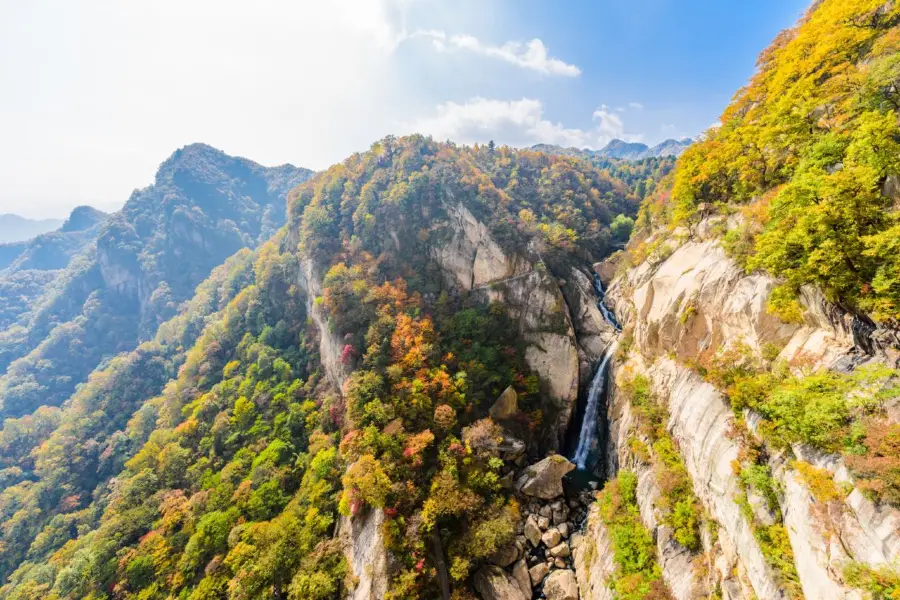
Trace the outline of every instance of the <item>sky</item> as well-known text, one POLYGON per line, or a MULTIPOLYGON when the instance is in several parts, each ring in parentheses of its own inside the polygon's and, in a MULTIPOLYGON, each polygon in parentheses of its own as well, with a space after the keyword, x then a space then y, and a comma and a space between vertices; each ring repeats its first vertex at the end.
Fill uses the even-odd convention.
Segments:
POLYGON ((72 207, 86 203, 105 210, 118 209, 135 189, 151 184, 158 165, 177 148, 200 141, 269 166, 288 163, 319 170, 367 148, 383 135, 419 132, 462 143, 488 142, 526 147, 538 142, 599 149, 613 138, 649 143, 699 134, 715 123, 732 96, 753 75, 756 58, 780 30, 794 25, 809 0, 754 0, 748 3, 713 0, 131 0, 0 0, 0 210, 32 217, 64 217, 72 207))

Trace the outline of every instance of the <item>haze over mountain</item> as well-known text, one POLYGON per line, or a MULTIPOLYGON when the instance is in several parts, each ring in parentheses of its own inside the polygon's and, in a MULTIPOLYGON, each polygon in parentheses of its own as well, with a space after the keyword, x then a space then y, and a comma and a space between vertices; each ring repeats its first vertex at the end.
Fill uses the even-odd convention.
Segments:
POLYGON ((58 219, 30 219, 13 214, 0 214, 0 243, 18 242, 27 240, 40 234, 54 230, 62 224, 62 220, 58 219))
POLYGON ((681 140, 668 139, 652 147, 638 142, 627 142, 617 139, 613 139, 602 148, 598 150, 571 148, 564 148, 556 145, 538 144, 531 147, 536 150, 557 154, 563 154, 588 158, 597 157, 633 161, 639 161, 647 158, 662 157, 679 157, 693 142, 692 138, 685 138, 681 140))
MULTIPOLYGON (((289 165, 267 168, 245 159, 231 157, 202 143, 181 148, 161 164, 154 185, 134 192, 122 210, 110 216, 97 231, 89 225, 98 215, 90 210, 76 210, 57 235, 70 241, 80 226, 90 226, 84 232, 90 245, 47 285, 39 299, 33 299, 27 313, 4 307, 3 312, 17 323, 0 334, 0 367, 7 372, 0 379, 0 416, 20 416, 43 404, 60 405, 103 358, 134 347, 139 341, 152 338, 158 325, 175 314, 180 303, 190 298, 196 286, 218 265, 241 248, 252 247, 271 236, 284 222, 286 192, 310 176, 312 172, 289 165)), ((12 264, 32 268, 42 260, 43 239, 12 264)), ((15 296, 4 298, 4 304, 19 304, 15 296)))
POLYGON ((64 268, 72 256, 83 249, 85 245, 95 240, 101 226, 109 215, 91 207, 83 206, 75 208, 67 219, 54 231, 43 233, 19 242, 0 244, 0 270, 9 269, 14 271, 27 270, 55 270, 64 268))

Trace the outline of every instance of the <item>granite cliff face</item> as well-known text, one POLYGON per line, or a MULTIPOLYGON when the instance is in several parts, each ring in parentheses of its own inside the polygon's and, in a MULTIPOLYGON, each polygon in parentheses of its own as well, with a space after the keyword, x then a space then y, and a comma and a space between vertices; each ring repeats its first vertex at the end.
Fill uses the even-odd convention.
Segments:
MULTIPOLYGON (((573 268, 572 275, 579 280, 571 284, 554 276, 536 251, 510 252, 497 243, 486 224, 475 217, 464 204, 448 198, 445 218, 435 222, 434 226, 444 243, 430 247, 430 257, 440 268, 448 285, 460 294, 468 294, 479 303, 500 303, 514 322, 518 335, 527 346, 525 357, 528 364, 547 385, 547 392, 554 404, 556 421, 546 442, 549 448, 561 448, 576 407, 580 379, 590 375, 590 361, 601 342, 594 338, 612 335, 592 303, 588 275, 573 268), (576 328, 585 333, 586 350, 579 346, 576 328)), ((371 509, 364 515, 341 519, 339 536, 356 584, 349 597, 359 600, 381 600, 386 592, 392 559, 386 549, 381 526, 383 515, 381 509, 371 509)), ((297 281, 307 300, 307 309, 317 334, 319 354, 328 381, 335 393, 342 394, 351 368, 341 357, 345 343, 330 325, 327 313, 315 300, 323 294, 323 268, 310 258, 301 261, 297 281)), ((482 577, 481 589, 494 589, 494 583, 511 593, 520 593, 512 574, 501 571, 493 577, 482 577)), ((398 249, 403 239, 395 232, 389 235, 390 243, 398 249)), ((510 438, 520 455, 525 444, 510 438)), ((296 235, 290 235, 286 244, 297 245, 296 235)), ((560 474, 554 482, 559 485, 560 474)))
POLYGON ((519 334, 527 344, 526 359, 529 365, 549 387, 549 393, 558 408, 557 434, 560 444, 571 417, 578 391, 579 371, 577 344, 570 313, 559 284, 536 251, 523 254, 506 253, 491 236, 486 226, 478 221, 462 203, 447 206, 448 221, 440 226, 446 230, 450 243, 432 249, 432 256, 454 284, 486 302, 498 302, 504 306, 518 327, 519 334))
MULTIPOLYGON (((876 505, 855 488, 839 502, 821 504, 798 469, 798 460, 823 470, 838 484, 852 489, 852 476, 840 457, 795 444, 788 452, 771 452, 767 459, 778 490, 775 512, 747 489, 735 469, 742 447, 734 432, 734 412, 720 391, 689 366, 739 344, 753 354, 778 349, 778 359, 793 364, 846 371, 870 363, 896 364, 889 333, 865 328, 810 289, 801 296, 806 313, 802 323, 785 324, 765 309, 775 282, 763 274, 748 275, 724 253, 718 241, 700 236, 679 245, 663 259, 648 260, 618 275, 607 295, 633 344, 631 351, 618 359, 613 375, 619 383, 638 375, 646 377, 667 411, 666 429, 675 442, 712 529, 703 531, 701 552, 692 554, 672 539, 672 530, 660 523, 656 502, 661 484, 653 470, 635 451, 642 434, 634 421, 634 408, 626 394, 615 391, 609 399, 608 473, 627 468, 637 474, 641 521, 654 535, 662 575, 676 599, 710 597, 717 590, 726 598, 786 598, 785 577, 795 577, 805 598, 863 598, 866 594, 846 583, 845 568, 852 563, 877 568, 894 563, 899 555, 900 511, 886 504, 876 505), (793 550, 793 576, 777 568, 762 550, 754 531, 760 523, 773 524, 783 523, 793 550), (746 494, 750 511, 740 502, 746 494)), ((607 598, 614 571, 605 550, 609 548, 609 535, 594 506, 586 530, 576 544, 575 556, 582 598, 607 598)), ((755 431, 758 415, 744 411, 750 431, 755 431)))

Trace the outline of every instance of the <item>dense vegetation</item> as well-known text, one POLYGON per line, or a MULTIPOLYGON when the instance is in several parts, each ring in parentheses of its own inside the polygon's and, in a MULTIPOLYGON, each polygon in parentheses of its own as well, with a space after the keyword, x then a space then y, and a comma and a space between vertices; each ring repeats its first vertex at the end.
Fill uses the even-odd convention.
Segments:
POLYGON ((51 284, 68 264, 72 257, 82 252, 95 241, 108 215, 89 207, 83 206, 73 210, 70 216, 58 230, 43 234, 24 242, 0 245, 0 328, 5 329, 16 323, 23 326, 30 308, 45 294, 51 284))
POLYGON ((802 284, 815 284, 828 298, 883 322, 894 322, 900 315, 900 255, 898 251, 900 183, 900 5, 882 0, 822 0, 814 5, 796 28, 783 32, 760 57, 758 73, 722 115, 721 125, 684 153, 677 168, 670 201, 664 196, 648 206, 648 213, 690 227, 708 211, 741 212, 743 219, 726 237, 731 252, 750 269, 764 269, 783 279, 782 308, 802 284))
MULTIPOLYGON (((460 292, 431 257, 447 235, 447 205, 459 202, 486 224, 507 252, 543 255, 549 268, 561 261, 597 259, 626 234, 637 203, 625 185, 581 160, 503 148, 460 148, 417 136, 384 140, 299 187, 290 200, 288 228, 254 253, 239 252, 196 291, 195 297, 147 343, 116 358, 90 378, 62 408, 44 408, 20 418, 7 418, 0 433, 0 548, 4 598, 330 598, 353 582, 334 533, 341 515, 363 518, 372 510, 384 511, 386 544, 399 562, 389 586, 391 599, 432 597, 452 588, 455 598, 466 599, 471 573, 496 550, 513 539, 520 509, 501 479, 510 469, 500 444, 511 435, 526 440, 534 456, 552 435, 553 411, 544 383, 525 364, 523 342, 503 307, 460 292), (521 416, 501 429, 486 413, 500 392, 511 384, 518 393, 521 416), (318 355, 321 335, 341 340, 341 371, 349 374, 337 390, 318 355), (297 284, 309 258, 322 285, 321 296, 309 297, 297 284), (326 331, 317 330, 306 306, 327 317, 326 331)), ((33 312, 48 324, 67 307, 55 296, 33 312)), ((132 252, 137 264, 147 264, 148 252, 133 252, 116 224, 109 229, 119 252, 132 252)), ((67 277, 89 283, 99 268, 87 260, 67 277)), ((133 212, 136 232, 142 217, 133 212)))
POLYGON ((897 397, 900 391, 895 382, 898 372, 882 366, 864 366, 849 374, 826 370, 813 370, 795 365, 795 369, 781 361, 771 362, 754 357, 748 348, 739 344, 713 358, 705 365, 696 365, 707 378, 725 392, 741 422, 743 409, 750 409, 763 418, 757 429, 767 446, 774 450, 789 449, 792 444, 799 443, 824 451, 843 454, 856 479, 856 485, 872 499, 900 505, 900 454, 896 445, 900 436, 900 425, 890 422, 885 415, 887 403, 897 397))
POLYGON ((627 185, 630 192, 635 196, 637 200, 642 201, 652 195, 657 189, 658 184, 673 170, 677 160, 674 155, 655 156, 634 160, 625 160, 609 156, 604 153, 549 145, 536 145, 534 149, 549 154, 574 157, 584 159, 611 177, 621 181, 627 185))
POLYGON ((636 458, 653 466, 655 479, 659 483, 660 494, 656 504, 661 516, 661 523, 672 528, 674 539, 689 551, 697 553, 701 548, 700 529, 704 516, 702 506, 693 491, 692 483, 676 443, 667 430, 668 412, 652 392, 649 379, 641 375, 634 375, 618 382, 623 394, 633 406, 636 428, 629 440, 629 445, 636 458))
POLYGON ((615 479, 607 482, 598 499, 599 516, 608 530, 616 571, 611 585, 616 597, 622 600, 670 600, 672 596, 662 577, 661 568, 656 559, 656 545, 651 534, 643 525, 637 501, 637 477, 633 471, 621 470, 615 479))
POLYGON ((311 172, 289 166, 267 169, 244 159, 233 158, 207 146, 195 145, 182 148, 160 166, 154 185, 135 192, 120 212, 98 226, 99 215, 89 210, 76 210, 59 232, 38 238, 10 269, 42 267, 40 248, 52 248, 51 256, 66 255, 52 240, 85 238, 91 243, 53 280, 40 289, 39 299, 23 297, 37 286, 24 270, 16 273, 4 287, 19 294, 0 302, 0 315, 16 323, 0 334, 0 367, 5 373, 0 379, 0 418, 24 416, 42 405, 58 406, 64 402, 95 367, 118 353, 133 349, 140 341, 152 338, 159 324, 173 316, 211 270, 242 247, 253 247, 270 236, 284 221, 285 198, 290 189, 307 178, 311 172), (27 312, 18 312, 26 303, 31 305, 27 312), (95 248, 92 243, 100 226, 95 248))
POLYGON ((129 421, 151 429, 158 413, 145 402, 162 392, 163 386, 174 374, 202 330, 209 315, 221 310, 252 278, 252 262, 249 252, 243 251, 215 270, 210 279, 199 287, 195 296, 180 316, 162 326, 155 340, 116 358, 106 367, 94 373, 88 382, 73 396, 65 410, 44 406, 32 414, 16 419, 6 419, 0 432, 0 512, 3 522, 0 532, 0 545, 3 549, 0 571, 5 578, 26 556, 36 561, 44 558, 98 518, 98 510, 90 510, 90 503, 111 493, 110 483, 142 441, 125 434, 129 421))

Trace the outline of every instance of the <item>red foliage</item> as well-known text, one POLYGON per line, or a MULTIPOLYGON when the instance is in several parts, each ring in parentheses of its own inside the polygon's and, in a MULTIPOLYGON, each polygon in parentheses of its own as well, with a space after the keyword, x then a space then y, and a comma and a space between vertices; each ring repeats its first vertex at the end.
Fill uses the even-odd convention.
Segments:
POLYGON ((350 344, 347 344, 343 347, 340 360, 342 364, 346 365, 349 364, 356 354, 354 347, 350 344))

